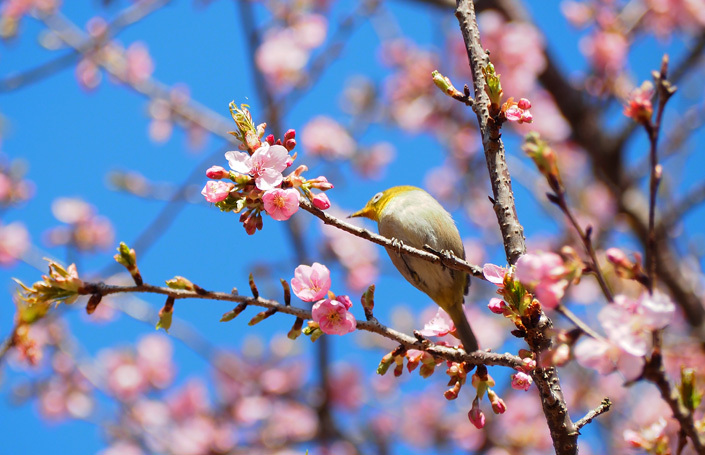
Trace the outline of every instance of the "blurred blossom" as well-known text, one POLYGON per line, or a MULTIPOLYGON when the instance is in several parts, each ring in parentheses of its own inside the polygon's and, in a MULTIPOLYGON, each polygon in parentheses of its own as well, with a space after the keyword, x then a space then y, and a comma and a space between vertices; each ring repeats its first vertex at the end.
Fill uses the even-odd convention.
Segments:
POLYGON ((348 411, 356 410, 362 406, 365 396, 362 380, 359 367, 349 364, 342 364, 335 367, 332 372, 329 382, 329 395, 333 405, 348 411))
POLYGON ((656 35, 662 38, 666 38, 680 31, 684 31, 690 34, 696 34, 705 24, 705 1, 701 0, 645 0, 645 16, 643 21, 647 28, 653 30, 656 35))
POLYGON ((309 49, 315 48, 323 44, 327 35, 328 23, 327 18, 319 14, 311 13, 298 15, 294 21, 291 27, 293 31, 295 39, 302 47, 309 49))
POLYGON ((79 86, 85 90, 90 91, 96 88, 100 83, 102 79, 102 74, 96 64, 89 58, 83 58, 78 63, 75 70, 75 75, 78 82, 79 86))
POLYGON ((394 73, 385 80, 384 87, 385 96, 391 116, 403 130, 414 132, 418 132, 426 126, 432 127, 435 100, 443 98, 431 80, 430 75, 438 66, 438 57, 436 53, 419 49, 415 45, 404 40, 396 40, 383 43, 382 55, 383 63, 393 67, 394 73))
POLYGON ((458 194, 457 187, 461 177, 451 163, 445 163, 441 166, 430 168, 426 173, 424 180, 424 187, 428 189, 429 193, 439 200, 446 202, 455 202, 458 194))
POLYGON ((125 53, 126 67, 126 77, 128 81, 133 84, 139 84, 148 79, 152 74, 154 70, 154 65, 146 45, 141 42, 135 42, 128 47, 125 53))
POLYGON ((394 159, 396 154, 395 148, 390 142, 379 142, 371 146, 362 148, 355 153, 354 162, 355 167, 362 176, 368 178, 377 179, 381 178, 386 168, 394 159))
POLYGON ((5 266, 11 266, 27 251, 30 246, 30 239, 28 231, 21 222, 13 222, 7 225, 0 224, 0 265, 5 266))
POLYGON ((52 212, 57 219, 69 225, 57 227, 48 230, 45 235, 49 244, 56 246, 69 244, 82 251, 92 251, 98 249, 105 249, 113 246, 114 234, 112 223, 107 218, 97 215, 93 206, 80 199, 74 198, 57 198, 52 204, 52 212))
POLYGON ((137 363, 149 382, 156 388, 164 388, 168 386, 173 379, 175 372, 175 367, 173 364, 173 348, 169 338, 160 334, 151 334, 141 338, 137 344, 137 363))
POLYGON ((138 444, 131 443, 126 441, 118 440, 111 445, 105 449, 99 452, 98 455, 144 455, 144 453, 141 449, 138 444))
POLYGON ((320 156, 327 159, 351 159, 355 153, 357 145, 354 140, 347 131, 337 122, 329 117, 321 116, 316 116, 304 126, 300 137, 302 146, 306 151, 307 155, 314 156, 320 156))
POLYGON ((601 30, 598 29, 588 36, 582 39, 580 43, 580 49, 590 61, 593 67, 599 74, 606 75, 614 75, 622 69, 627 59, 629 48, 629 44, 625 36, 620 33, 601 30))
POLYGON ((271 416, 267 421, 262 431, 262 437, 268 446, 280 446, 286 443, 307 441, 313 438, 318 428, 318 419, 314 410, 307 406, 297 403, 289 401, 277 401, 274 406, 271 416))
POLYGON ((207 413, 210 409, 208 391, 207 386, 198 378, 190 380, 178 390, 167 398, 166 402, 172 418, 177 421, 183 421, 201 414, 207 413))
POLYGON ((571 0, 565 0, 561 2, 560 7, 561 11, 566 18, 573 26, 581 28, 587 25, 589 21, 593 18, 593 10, 591 6, 584 2, 571 0))
POLYGON ((23 179, 24 169, 25 166, 22 160, 14 160, 7 165, 7 167, 0 165, 0 205, 5 207, 21 203, 31 198, 34 194, 35 188, 33 182, 23 179))
MULTIPOLYGON (((526 22, 507 22, 500 13, 494 10, 487 10, 478 15, 479 26, 482 31, 482 45, 491 52, 492 60, 496 70, 501 76, 501 81, 504 93, 517 99, 522 97, 533 96, 532 90, 536 84, 536 78, 544 70, 546 63, 544 53, 544 42, 542 34, 532 25, 526 22)), ((458 35, 453 43, 453 51, 456 56, 458 69, 461 74, 469 74, 469 66, 467 62, 467 54, 462 40, 458 35)))

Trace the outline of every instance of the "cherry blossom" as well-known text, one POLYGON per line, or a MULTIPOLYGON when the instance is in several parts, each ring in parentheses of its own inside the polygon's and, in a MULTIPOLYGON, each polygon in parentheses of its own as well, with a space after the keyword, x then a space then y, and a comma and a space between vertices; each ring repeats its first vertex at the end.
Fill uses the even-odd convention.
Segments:
POLYGON ((560 256, 554 253, 540 253, 538 254, 526 254, 517 260, 516 267, 515 278, 530 289, 532 289, 536 297, 545 308, 554 308, 560 303, 569 282, 564 276, 568 273, 560 256))
POLYGON ((322 331, 327 334, 334 334, 343 335, 354 331, 356 327, 356 321, 353 315, 348 310, 353 304, 347 296, 339 296, 335 299, 325 299, 320 301, 313 305, 312 312, 312 317, 314 321, 318 323, 322 331))
POLYGON ((220 202, 228 198, 231 190, 236 186, 232 183, 225 182, 221 181, 208 181, 202 190, 201 193, 205 198, 207 202, 214 203, 220 202))
POLYGON ((327 294, 331 286, 330 272, 326 266, 316 262, 314 262, 311 266, 303 265, 298 266, 295 270, 295 276, 291 281, 292 289, 295 295, 302 300, 308 302, 313 302, 324 298, 327 294))
POLYGON ((527 391, 530 387, 533 381, 533 380, 529 374, 522 372, 518 372, 511 376, 511 387, 517 390, 522 390, 527 391))
POLYGON ((455 330, 454 324, 446 311, 439 307, 434 317, 424 325, 424 328, 418 332, 424 336, 444 336, 455 330))
POLYGON ((225 156, 232 170, 241 174, 251 175, 254 178, 257 188, 264 191, 273 189, 280 185, 283 179, 282 172, 286 169, 289 164, 290 160, 287 149, 280 145, 270 145, 264 141, 261 146, 255 150, 252 156, 244 152, 232 151, 226 152, 225 156))
POLYGON ((280 221, 288 220, 299 208, 299 192, 293 188, 285 189, 274 188, 276 189, 267 190, 262 197, 265 210, 273 219, 280 221))

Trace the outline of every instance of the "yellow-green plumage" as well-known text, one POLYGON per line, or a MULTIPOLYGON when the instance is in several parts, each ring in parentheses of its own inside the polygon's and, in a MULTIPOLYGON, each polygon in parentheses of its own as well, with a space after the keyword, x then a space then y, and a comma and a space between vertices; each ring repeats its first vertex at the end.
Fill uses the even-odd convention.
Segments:
MULTIPOLYGON (((389 238, 396 239, 409 246, 421 249, 427 244, 436 251, 449 251, 461 258, 465 257, 463 244, 460 235, 450 214, 430 195, 422 189, 411 186, 396 186, 388 189, 374 196, 363 209, 350 216, 366 217, 378 222, 379 234, 389 238)), ((466 273, 452 269, 417 258, 402 254, 393 248, 386 248, 392 262, 408 282, 426 294, 437 304, 447 312, 455 324, 458 335, 467 351, 478 350, 477 342, 463 311, 464 296, 469 284, 469 277, 466 273)))

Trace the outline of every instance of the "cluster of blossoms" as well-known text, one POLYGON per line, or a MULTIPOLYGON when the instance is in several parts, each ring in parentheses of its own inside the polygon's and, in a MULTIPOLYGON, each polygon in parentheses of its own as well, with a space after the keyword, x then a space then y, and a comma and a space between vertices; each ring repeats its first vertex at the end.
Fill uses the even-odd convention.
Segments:
POLYGON ((244 152, 230 151, 225 154, 229 164, 231 172, 217 165, 207 169, 206 176, 214 180, 207 182, 201 193, 207 201, 213 203, 223 211, 230 211, 241 214, 240 219, 247 233, 251 235, 263 226, 261 211, 264 211, 275 220, 282 221, 289 219, 299 208, 299 194, 307 197, 315 207, 324 210, 330 207, 330 202, 325 193, 312 193, 312 189, 325 191, 334 187, 324 176, 309 180, 301 175, 308 169, 304 164, 284 178, 283 171, 292 165, 297 155, 288 155, 296 147, 295 130, 287 131, 283 140, 275 140, 271 134, 263 140, 266 124, 255 125, 246 105, 239 107, 231 103, 231 113, 238 127, 238 131, 231 133, 243 143, 239 146, 244 152))
POLYGON ((483 273, 486 279, 498 287, 497 293, 503 298, 492 298, 488 306, 493 313, 501 314, 511 319, 521 329, 521 320, 522 316, 538 317, 537 311, 542 307, 552 309, 559 305, 567 287, 571 281, 577 281, 582 274, 583 266, 572 248, 565 247, 563 252, 570 259, 566 262, 560 255, 553 253, 526 254, 519 259, 514 269, 509 269, 486 263, 483 268, 483 273))
POLYGON ((597 315, 606 335, 606 339, 587 338, 580 342, 574 350, 575 357, 582 366, 595 369, 603 375, 619 370, 627 381, 635 379, 641 374, 644 364, 644 359, 652 347, 652 332, 666 327, 672 321, 675 311, 675 306, 668 296, 655 290, 652 295, 645 291, 637 300, 623 295, 617 295, 612 304, 605 307, 597 315))
POLYGON ((114 231, 111 221, 105 217, 97 215, 95 207, 80 199, 72 198, 58 198, 52 204, 52 212, 57 219, 67 225, 53 228, 46 232, 48 243, 54 246, 69 245, 83 251, 92 251, 98 249, 105 249, 111 246, 114 240, 114 231))
POLYGON ((529 110, 531 108, 531 104, 529 100, 525 98, 521 98, 518 102, 514 102, 513 98, 509 98, 502 106, 502 110, 505 116, 508 121, 516 122, 520 124, 525 123, 532 123, 533 117, 529 110))
POLYGON ((328 29, 328 19, 323 15, 308 11, 296 10, 309 2, 295 2, 291 4, 280 4, 280 8, 284 9, 293 8, 289 11, 280 11, 282 21, 274 21, 279 25, 272 27, 264 36, 262 42, 255 53, 255 61, 258 68, 267 79, 268 84, 280 92, 287 92, 305 79, 304 71, 313 51, 324 43, 328 29))
POLYGON ((356 327, 356 319, 349 310, 352 306, 352 302, 347 295, 336 296, 329 291, 331 286, 330 272, 324 265, 314 262, 311 266, 301 265, 295 269, 295 276, 291 281, 292 290, 297 297, 306 302, 314 302, 312 309, 312 318, 317 327, 309 325, 308 334, 317 339, 316 329, 320 329, 321 333, 343 335, 354 331, 356 327))

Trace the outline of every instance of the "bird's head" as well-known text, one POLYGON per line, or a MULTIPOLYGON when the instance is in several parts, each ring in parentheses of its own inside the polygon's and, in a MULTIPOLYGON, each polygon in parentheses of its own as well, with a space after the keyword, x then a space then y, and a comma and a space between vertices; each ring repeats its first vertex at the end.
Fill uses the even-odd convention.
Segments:
POLYGON ((387 204, 393 199, 403 195, 411 191, 420 190, 416 187, 412 186, 395 186, 374 195, 362 209, 350 215, 349 218, 356 217, 364 217, 375 221, 379 221, 379 217, 387 204))

